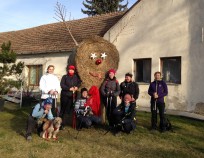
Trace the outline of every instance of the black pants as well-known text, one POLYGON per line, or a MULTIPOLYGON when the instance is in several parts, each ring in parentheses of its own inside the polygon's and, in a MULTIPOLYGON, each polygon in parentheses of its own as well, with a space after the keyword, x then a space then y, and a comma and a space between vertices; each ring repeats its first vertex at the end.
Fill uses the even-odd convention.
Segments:
POLYGON ((106 110, 106 115, 110 126, 113 126, 114 124, 113 112, 117 105, 117 98, 114 96, 110 97, 104 97, 103 101, 104 101, 105 106, 106 110))
MULTIPOLYGON (((59 110, 55 108, 55 101, 57 102, 57 97, 56 100, 54 99, 52 99, 52 109, 51 110, 54 117, 58 117, 56 116, 58 115, 56 110, 59 110)), ((45 99, 41 99, 42 103, 45 99)))
POLYGON ((73 97, 64 96, 62 95, 60 99, 62 100, 60 100, 61 102, 61 107, 59 116, 61 117, 63 121, 61 122, 63 122, 64 125, 64 120, 63 120, 64 118, 64 114, 66 113, 71 114, 74 104, 73 106, 74 102, 73 104, 73 97))
POLYGON ((122 122, 122 126, 124 130, 124 132, 129 133, 136 128, 136 126, 135 121, 134 121, 131 119, 124 119, 123 124, 122 122))
POLYGON ((28 118, 27 122, 26 131, 26 136, 27 136, 31 135, 35 128, 37 128, 37 131, 39 135, 41 131, 42 132, 43 131, 42 126, 43 128, 43 124, 42 124, 39 126, 38 126, 36 118, 35 120, 33 116, 32 118, 31 114, 28 118))
POLYGON ((130 118, 123 118, 124 114, 124 112, 120 110, 116 107, 114 111, 113 110, 114 125, 116 131, 121 131, 123 128, 124 132, 129 133, 136 128, 136 125, 134 120, 130 118))
POLYGON ((83 127, 87 128, 91 127, 92 124, 101 124, 102 120, 101 121, 101 117, 93 116, 94 115, 90 116, 83 116, 81 115, 77 117, 78 123, 78 128, 82 128, 83 127))
POLYGON ((164 117, 165 103, 156 103, 156 105, 153 101, 151 104, 151 111, 152 115, 151 120, 151 125, 153 129, 157 129, 157 109, 159 110, 160 124, 159 126, 161 130, 164 130, 165 129, 164 124, 164 117))

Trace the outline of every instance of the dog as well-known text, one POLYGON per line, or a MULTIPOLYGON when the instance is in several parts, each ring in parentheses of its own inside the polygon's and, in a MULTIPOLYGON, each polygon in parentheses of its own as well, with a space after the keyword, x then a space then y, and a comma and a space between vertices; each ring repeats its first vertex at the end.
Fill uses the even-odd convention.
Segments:
POLYGON ((45 139, 50 139, 52 138, 56 140, 57 139, 57 135, 59 131, 60 125, 61 127, 62 119, 59 117, 54 118, 56 119, 51 120, 47 120, 43 125, 43 130, 40 134, 41 137, 45 139))

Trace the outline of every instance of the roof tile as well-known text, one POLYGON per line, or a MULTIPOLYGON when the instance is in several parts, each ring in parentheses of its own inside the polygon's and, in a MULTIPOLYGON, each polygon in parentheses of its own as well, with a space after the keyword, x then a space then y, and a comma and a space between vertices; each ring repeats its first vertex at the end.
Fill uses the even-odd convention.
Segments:
MULTIPOLYGON (((50 52, 71 51, 75 46, 75 45, 71 37, 68 32, 65 28, 62 23, 58 22, 59 23, 53 23, 22 30, 0 33, 0 44, 1 44, 10 40, 12 44, 12 49, 18 54, 25 54, 46 53, 50 52)), ((84 39, 94 35, 103 36, 119 19, 123 16, 124 12, 114 12, 116 13, 105 14, 98 16, 90 17, 77 20, 67 21, 67 22, 71 29, 71 31, 77 42, 80 43, 84 39)))

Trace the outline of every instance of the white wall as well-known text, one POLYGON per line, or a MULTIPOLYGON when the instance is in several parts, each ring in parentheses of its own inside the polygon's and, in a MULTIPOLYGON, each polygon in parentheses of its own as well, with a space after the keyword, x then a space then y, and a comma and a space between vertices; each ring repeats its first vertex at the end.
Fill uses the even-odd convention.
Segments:
MULTIPOLYGON (((195 32, 198 34, 200 27, 194 25, 194 20, 198 23, 204 19, 203 8, 203 4, 202 0, 194 0, 196 1, 188 0, 142 0, 131 10, 113 27, 105 34, 104 38, 115 44, 120 54, 120 62, 117 77, 121 83, 124 79, 124 74, 127 72, 133 72, 133 59, 148 58, 152 58, 152 81, 154 72, 160 70, 160 57, 166 57, 181 56, 181 84, 177 85, 168 85, 169 90, 169 94, 166 99, 167 103, 166 106, 170 109, 185 111, 193 111, 197 102, 204 102, 204 97, 200 93, 204 94, 204 88, 202 82, 204 78, 203 73, 199 76, 196 71, 198 70, 203 72, 202 68, 203 62, 203 56, 201 60, 199 53, 204 52, 203 45, 196 48, 197 46, 196 41, 192 40, 192 37, 195 32), (196 80, 196 88, 192 93, 192 88, 189 88, 189 85, 193 85, 195 81, 194 76, 198 77, 198 82, 196 80), (196 52, 197 56, 197 59, 192 58, 196 52), (196 14, 199 15, 200 19, 196 20, 196 14), (199 89, 199 84, 202 88, 202 90, 199 89), (198 61, 200 65, 196 65, 198 61), (196 9, 196 12, 191 15, 196 9)), ((148 107, 150 98, 147 93, 148 85, 140 84, 140 95, 138 101, 139 106, 148 107)), ((198 40, 196 36, 196 40, 198 40)))
MULTIPOLYGON (((53 53, 51 54, 47 53, 49 54, 45 54, 25 55, 18 55, 17 58, 17 62, 21 61, 22 63, 23 61, 26 67, 26 65, 42 65, 43 67, 43 74, 45 74, 47 69, 48 65, 54 65, 55 67, 54 74, 58 76, 59 80, 61 80, 61 78, 65 73, 66 75, 66 69, 67 63, 70 53, 53 53)), ((28 73, 28 69, 27 71, 25 66, 25 68, 24 73, 24 75, 27 79, 28 73)))

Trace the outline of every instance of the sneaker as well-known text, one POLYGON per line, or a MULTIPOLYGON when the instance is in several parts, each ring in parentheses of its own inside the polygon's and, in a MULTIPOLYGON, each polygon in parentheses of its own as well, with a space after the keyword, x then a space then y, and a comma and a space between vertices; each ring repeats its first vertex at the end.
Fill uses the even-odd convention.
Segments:
POLYGON ((29 134, 26 138, 27 141, 31 141, 32 140, 32 136, 30 135, 29 134))

